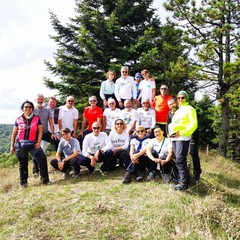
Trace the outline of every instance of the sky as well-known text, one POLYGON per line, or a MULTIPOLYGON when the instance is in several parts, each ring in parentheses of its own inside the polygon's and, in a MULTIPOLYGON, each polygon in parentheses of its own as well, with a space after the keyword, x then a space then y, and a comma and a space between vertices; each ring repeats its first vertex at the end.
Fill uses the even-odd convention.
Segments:
MULTIPOLYGON (((51 90, 43 86, 43 77, 49 77, 53 80, 54 76, 50 72, 46 71, 44 60, 53 61, 54 52, 56 52, 57 46, 54 41, 50 39, 49 35, 54 35, 55 33, 50 22, 49 10, 53 11, 58 17, 62 24, 67 23, 69 18, 75 15, 74 9, 75 5, 75 0, 0 0, 0 85, 0 124, 13 124, 15 120, 21 113, 20 106, 26 99, 34 101, 36 94, 40 93, 47 97, 57 94, 56 90, 51 90)), ((158 9, 158 14, 163 22, 166 15, 162 7, 163 0, 155 0, 153 6, 158 9)))

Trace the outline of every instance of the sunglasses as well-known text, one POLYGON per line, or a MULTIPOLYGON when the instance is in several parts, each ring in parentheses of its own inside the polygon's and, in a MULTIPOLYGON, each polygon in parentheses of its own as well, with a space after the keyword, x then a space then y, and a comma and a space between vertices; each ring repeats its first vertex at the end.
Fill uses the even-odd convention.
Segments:
POLYGON ((142 133, 146 131, 144 130, 140 130, 136 131, 138 133, 142 133))
POLYGON ((24 108, 27 108, 32 109, 32 107, 30 106, 24 106, 24 108))
POLYGON ((119 122, 114 124, 118 125, 123 125, 123 123, 121 122, 119 122))
POLYGON ((160 90, 167 90, 167 88, 160 88, 160 90))
POLYGON ((88 102, 96 102, 96 100, 91 100, 88 102))
POLYGON ((178 97, 178 99, 185 99, 185 97, 178 97))
POLYGON ((100 130, 100 127, 93 127, 93 130, 100 130))
POLYGON ((74 100, 68 100, 68 102, 74 102, 74 100))
POLYGON ((122 73, 128 73, 128 71, 122 71, 122 73))

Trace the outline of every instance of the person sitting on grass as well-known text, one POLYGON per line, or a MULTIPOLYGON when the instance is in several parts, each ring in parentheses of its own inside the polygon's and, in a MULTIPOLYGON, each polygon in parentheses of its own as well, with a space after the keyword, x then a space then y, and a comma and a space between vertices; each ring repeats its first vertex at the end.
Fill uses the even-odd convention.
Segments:
POLYGON ((93 132, 85 136, 84 141, 83 139, 82 155, 80 158, 79 162, 78 162, 80 166, 84 166, 88 168, 90 173, 92 173, 95 171, 95 167, 97 162, 104 162, 101 166, 101 171, 104 172, 108 172, 114 170, 115 168, 113 160, 113 155, 112 146, 110 140, 108 136, 105 132, 101 132, 101 130, 102 126, 100 122, 97 121, 92 124, 92 130, 93 132))
POLYGON ((72 170, 74 168, 74 172, 72 176, 73 178, 77 177, 80 173, 80 167, 78 164, 78 162, 80 158, 81 152, 79 143, 77 139, 72 137, 71 135, 71 131, 69 128, 66 128, 62 129, 61 134, 62 138, 59 144, 56 155, 56 159, 51 160, 50 165, 51 163, 52 167, 63 172, 63 178, 66 178, 72 170))
POLYGON ((151 181, 155 178, 156 174, 156 170, 160 170, 161 174, 165 183, 170 181, 170 176, 173 164, 172 158, 173 154, 172 145, 169 138, 165 138, 164 136, 164 132, 160 127, 156 127, 154 130, 154 134, 155 138, 151 139, 147 147, 147 155, 152 162, 154 171, 149 172, 147 179, 147 181, 151 181))
POLYGON ((126 184, 131 182, 132 174, 136 173, 136 181, 139 181, 138 182, 143 180, 142 172, 147 168, 149 172, 150 171, 154 170, 150 167, 152 167, 151 160, 145 155, 146 151, 146 148, 149 141, 149 138, 146 137, 146 131, 144 127, 143 126, 139 126, 136 130, 136 137, 131 140, 130 143, 130 155, 131 161, 128 167, 127 167, 125 175, 123 180, 123 184, 126 184))
POLYGON ((126 129, 126 125, 124 121, 122 119, 118 118, 117 118, 114 123, 113 130, 110 132, 109 137, 113 147, 112 149, 114 153, 114 155, 113 160, 116 167, 117 160, 119 159, 120 166, 121 165, 123 165, 125 169, 126 169, 131 161, 130 158, 128 150, 129 144, 129 135, 126 129))

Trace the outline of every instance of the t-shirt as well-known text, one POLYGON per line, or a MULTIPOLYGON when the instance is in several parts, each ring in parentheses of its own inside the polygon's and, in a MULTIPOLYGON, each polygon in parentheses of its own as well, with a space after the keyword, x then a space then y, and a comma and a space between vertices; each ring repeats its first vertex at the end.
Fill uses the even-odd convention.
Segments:
POLYGON ((81 152, 79 142, 77 139, 71 137, 70 141, 67 141, 64 139, 61 140, 58 146, 58 148, 57 152, 62 153, 63 153, 65 157, 68 157, 74 153, 74 151, 77 151, 80 156, 81 152))
POLYGON ((138 121, 139 117, 137 112, 136 110, 132 108, 129 112, 125 109, 122 110, 121 113, 120 117, 123 119, 127 126, 127 130, 129 130, 132 126, 135 121, 138 121))
POLYGON ((110 140, 108 136, 105 132, 100 132, 98 136, 94 136, 94 133, 89 133, 91 134, 86 135, 83 141, 82 151, 82 155, 86 157, 87 155, 92 154, 94 155, 99 149, 101 149, 105 151, 113 148, 112 147, 110 140))
POLYGON ((156 85, 155 81, 152 81, 148 80, 148 81, 144 79, 140 83, 139 88, 141 91, 141 96, 142 100, 147 98, 148 100, 149 98, 150 103, 152 103, 153 97, 152 93, 152 89, 156 89, 156 85))
POLYGON ((92 132, 92 124, 98 120, 98 118, 102 118, 103 117, 103 113, 102 108, 101 108, 97 106, 93 108, 89 106, 85 108, 83 114, 84 117, 87 118, 88 122, 88 130, 91 130, 92 132))
POLYGON ((135 138, 134 138, 130 141, 130 145, 134 145, 135 152, 136 151, 138 150, 139 151, 145 148, 149 142, 149 140, 151 139, 147 138, 142 141, 142 144, 141 141, 139 139, 135 138), (140 144, 141 144, 143 145, 139 148, 141 149, 138 149, 140 144))
POLYGON ((159 143, 155 137, 154 139, 150 139, 150 142, 149 140, 148 146, 150 147, 158 153, 160 159, 164 154, 168 156, 169 150, 172 146, 172 144, 170 140, 171 139, 165 138, 164 139, 165 139, 163 143, 163 140, 160 142, 159 143), (161 152, 160 150, 161 148, 161 152))
POLYGON ((159 96, 155 96, 153 102, 153 108, 155 109, 156 113, 156 122, 162 123, 166 123, 167 121, 168 113, 170 110, 170 108, 168 106, 168 100, 173 97, 167 95, 163 96, 161 95, 157 95, 159 96))
POLYGON ((137 111, 139 116, 139 120, 137 121, 137 125, 135 126, 139 126, 140 125, 147 129, 151 128, 152 130, 155 127, 156 123, 156 114, 154 109, 149 108, 148 111, 146 111, 142 108, 138 108, 137 111))
POLYGON ((127 131, 123 131, 123 133, 122 134, 118 134, 115 130, 113 131, 111 131, 109 135, 109 138, 113 147, 114 148, 112 149, 121 147, 126 150, 127 150, 129 145, 129 135, 127 131))
POLYGON ((78 111, 75 107, 69 108, 65 105, 60 107, 59 119, 63 120, 62 121, 62 128, 68 128, 71 130, 69 131, 74 131, 74 124, 73 126, 74 120, 78 120, 79 115, 78 111))
POLYGON ((120 117, 121 111, 120 109, 116 108, 113 110, 109 109, 111 108, 106 108, 103 113, 103 116, 107 117, 106 118, 106 129, 112 129, 114 123, 116 119, 120 117))
POLYGON ((49 119, 52 119, 51 112, 50 113, 49 109, 43 108, 35 108, 33 111, 34 115, 39 116, 40 119, 42 124, 42 132, 43 134, 47 132, 48 132, 48 123, 49 119))

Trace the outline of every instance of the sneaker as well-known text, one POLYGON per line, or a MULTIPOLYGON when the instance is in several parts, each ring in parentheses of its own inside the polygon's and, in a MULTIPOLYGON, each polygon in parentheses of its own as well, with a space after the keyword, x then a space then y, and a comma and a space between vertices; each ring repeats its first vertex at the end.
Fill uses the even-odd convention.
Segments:
POLYGON ((193 184, 198 184, 200 181, 200 174, 196 174, 195 172, 193 179, 193 184))
POLYGON ((33 177, 38 178, 39 177, 39 173, 37 172, 36 172, 32 174, 35 176, 33 177))
POLYGON ((163 174, 163 180, 165 183, 169 183, 170 182, 170 178, 169 174, 163 174))
POLYGON ((69 173, 72 171, 72 167, 70 167, 65 171, 67 172, 63 172, 62 178, 65 179, 68 175, 69 177, 69 173))
POLYGON ((45 182, 43 182, 41 183, 45 186, 52 185, 53 183, 49 181, 45 182))
POLYGON ((127 184, 131 182, 131 173, 127 172, 126 172, 122 183, 125 184, 127 184))
POLYGON ((151 181, 155 179, 156 174, 155 171, 151 171, 151 173, 150 171, 147 177, 147 181, 151 181))
POLYGON ((143 180, 143 177, 141 172, 139 170, 137 173, 136 181, 139 182, 143 180))
POLYGON ((176 184, 178 185, 173 185, 173 189, 179 191, 183 191, 187 189, 187 187, 185 185, 181 184, 176 184))
POLYGON ((76 172, 74 171, 73 175, 72 173, 72 178, 77 178, 80 174, 80 172, 76 172))

